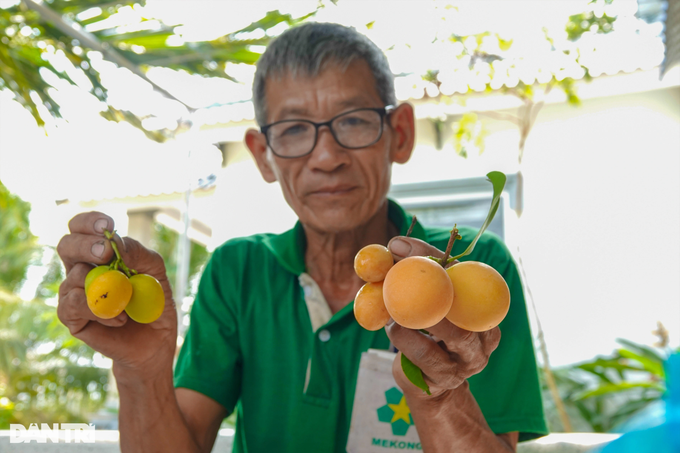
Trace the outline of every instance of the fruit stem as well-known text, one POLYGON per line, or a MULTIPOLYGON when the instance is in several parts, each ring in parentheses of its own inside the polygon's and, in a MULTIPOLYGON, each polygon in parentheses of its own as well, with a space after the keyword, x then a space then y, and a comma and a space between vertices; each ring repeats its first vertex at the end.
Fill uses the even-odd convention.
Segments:
POLYGON ((116 260, 114 261, 114 265, 117 270, 119 266, 128 277, 128 278, 137 273, 136 271, 127 267, 124 262, 121 256, 117 245, 113 239, 113 235, 115 234, 115 230, 111 232, 104 230, 105 237, 108 239, 114 252, 116 256, 116 260))
POLYGON ((122 269, 128 278, 130 278, 132 275, 131 269, 130 269, 126 266, 122 260, 120 261, 120 265, 122 269))
POLYGON ((108 232, 107 230, 103 230, 106 237, 109 241, 113 249, 118 261, 122 264, 123 262, 122 258, 118 249, 117 245, 113 239, 113 234, 115 234, 115 230, 112 232, 108 232))
POLYGON ((455 241, 462 238, 459 234, 459 230, 457 228, 457 224, 454 224, 454 227, 451 233, 447 246, 444 256, 439 261, 440 265, 445 268, 448 263, 449 258, 455 241))
POLYGON ((412 220, 409 228, 406 234, 406 237, 410 237, 411 234, 416 223, 416 218, 415 214, 412 218, 412 220))

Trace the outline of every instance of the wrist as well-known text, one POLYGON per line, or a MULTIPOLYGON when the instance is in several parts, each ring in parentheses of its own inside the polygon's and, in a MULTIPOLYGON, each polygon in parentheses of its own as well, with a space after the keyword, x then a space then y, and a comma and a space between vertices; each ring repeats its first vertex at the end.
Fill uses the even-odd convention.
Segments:
POLYGON ((173 384, 172 360, 164 360, 159 358, 150 363, 139 366, 131 366, 117 362, 113 362, 112 371, 118 387, 124 386, 128 387, 132 386, 137 387, 158 386, 158 384, 173 384))
POLYGON ((410 408, 413 410, 437 413, 444 407, 461 403, 469 393, 469 384, 466 379, 456 389, 445 389, 434 392, 430 395, 419 389, 408 391, 403 391, 406 397, 410 408))
POLYGON ((120 414, 127 413, 132 408, 138 412, 140 404, 144 405, 144 412, 159 413, 158 408, 175 399, 175 390, 171 370, 157 375, 147 374, 133 374, 127 371, 123 372, 119 371, 114 373, 120 402, 120 414))

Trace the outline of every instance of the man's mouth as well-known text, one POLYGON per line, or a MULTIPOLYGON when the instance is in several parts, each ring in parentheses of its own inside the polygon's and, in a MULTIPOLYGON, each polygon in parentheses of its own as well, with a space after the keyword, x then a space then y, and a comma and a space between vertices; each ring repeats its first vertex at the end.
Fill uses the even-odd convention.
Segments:
POLYGON ((313 195, 328 196, 339 195, 343 195, 348 193, 356 189, 356 186, 351 185, 347 184, 341 184, 343 185, 326 186, 315 190, 310 193, 313 195))

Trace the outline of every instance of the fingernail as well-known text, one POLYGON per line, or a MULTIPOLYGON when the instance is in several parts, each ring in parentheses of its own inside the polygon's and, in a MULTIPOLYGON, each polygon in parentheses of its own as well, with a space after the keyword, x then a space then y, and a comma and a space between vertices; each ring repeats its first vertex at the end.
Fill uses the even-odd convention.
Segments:
POLYGON ((102 241, 96 243, 92 245, 91 249, 91 253, 95 256, 97 257, 101 257, 103 255, 105 248, 104 242, 102 241))
POLYGON ((103 231, 108 228, 108 220, 106 219, 100 219, 95 222, 94 227, 95 232, 101 233, 105 232, 103 231))
POLYGON ((407 257, 410 253, 412 248, 411 244, 405 241, 397 239, 390 243, 390 250, 396 255, 403 257, 407 257))

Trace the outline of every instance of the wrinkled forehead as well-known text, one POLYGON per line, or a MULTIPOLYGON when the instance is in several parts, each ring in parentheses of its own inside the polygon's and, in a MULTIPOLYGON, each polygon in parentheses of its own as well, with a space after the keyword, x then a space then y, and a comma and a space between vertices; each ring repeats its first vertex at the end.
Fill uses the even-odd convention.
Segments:
POLYGON ((338 113, 346 109, 366 107, 379 107, 383 105, 378 91, 374 77, 367 63, 362 59, 356 59, 348 64, 338 63, 331 61, 314 73, 305 71, 281 71, 269 77, 265 85, 264 95, 266 107, 267 123, 282 120, 294 115, 309 117, 316 115, 327 116, 338 113))

